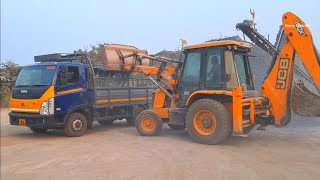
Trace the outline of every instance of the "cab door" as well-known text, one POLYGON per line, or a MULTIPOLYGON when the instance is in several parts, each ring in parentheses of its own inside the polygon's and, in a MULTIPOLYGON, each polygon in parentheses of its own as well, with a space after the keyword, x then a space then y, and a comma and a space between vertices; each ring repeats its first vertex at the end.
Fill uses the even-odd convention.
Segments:
POLYGON ((82 65, 63 65, 61 66, 60 66, 57 78, 55 89, 55 106, 56 114, 59 115, 66 115, 73 108, 77 106, 88 104, 87 91, 86 92, 87 86, 85 72, 85 71, 82 65))
POLYGON ((179 106, 182 107, 184 106, 189 96, 190 95, 195 91, 200 89, 203 85, 203 73, 201 73, 203 68, 201 68, 202 66, 203 53, 202 49, 196 49, 194 50, 190 50, 186 52, 185 57, 182 74, 180 83, 179 84, 179 93, 180 99, 179 106))
POLYGON ((206 49, 206 51, 204 59, 204 66, 205 84, 205 88, 211 90, 219 90, 224 89, 224 82, 225 76, 223 54, 222 55, 223 48, 219 47, 211 47, 206 49))

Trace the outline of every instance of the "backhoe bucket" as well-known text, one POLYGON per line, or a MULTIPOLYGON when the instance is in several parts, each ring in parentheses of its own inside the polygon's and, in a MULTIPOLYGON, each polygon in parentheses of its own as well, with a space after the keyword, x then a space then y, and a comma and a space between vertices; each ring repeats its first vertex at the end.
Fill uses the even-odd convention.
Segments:
POLYGON ((312 92, 308 89, 305 86, 303 82, 299 81, 294 84, 294 85, 292 93, 292 109, 294 113, 300 116, 319 117, 320 117, 320 96, 312 92))

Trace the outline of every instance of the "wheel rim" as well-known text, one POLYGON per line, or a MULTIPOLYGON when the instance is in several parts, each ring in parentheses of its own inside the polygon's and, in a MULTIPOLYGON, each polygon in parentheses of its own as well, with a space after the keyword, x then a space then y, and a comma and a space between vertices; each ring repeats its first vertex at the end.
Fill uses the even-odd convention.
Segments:
POLYGON ((152 131, 155 125, 155 121, 151 118, 149 117, 144 118, 141 122, 141 126, 143 130, 148 131, 152 131))
POLYGON ((82 121, 79 119, 77 119, 73 121, 72 127, 74 131, 80 131, 82 129, 83 125, 82 121))
POLYGON ((210 111, 206 110, 202 110, 198 112, 197 112, 194 117, 193 122, 194 127, 197 132, 202 135, 208 135, 212 134, 215 130, 216 128, 216 119, 214 115, 210 111))

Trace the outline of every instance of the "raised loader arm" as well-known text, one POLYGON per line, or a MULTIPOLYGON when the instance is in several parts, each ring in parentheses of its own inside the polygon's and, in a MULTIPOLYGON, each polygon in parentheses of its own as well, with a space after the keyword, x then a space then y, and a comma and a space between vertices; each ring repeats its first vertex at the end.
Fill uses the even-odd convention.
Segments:
POLYGON ((149 59, 160 62, 161 63, 159 67, 155 66, 147 66, 131 64, 123 64, 122 69, 126 71, 138 72, 142 73, 147 76, 150 80, 158 86, 161 91, 173 101, 176 101, 176 99, 173 92, 176 92, 176 89, 178 72, 182 64, 181 62, 173 60, 168 58, 162 57, 157 57, 145 55, 137 54, 135 55, 139 57, 138 59, 148 58, 149 59), (151 77, 151 75, 156 75, 157 79, 156 80, 151 77), (173 65, 174 63, 174 66, 167 65, 169 64, 173 65))
POLYGON ((271 63, 268 74, 263 83, 261 91, 263 95, 267 97, 270 101, 271 107, 270 106, 271 114, 274 116, 275 126, 283 126, 289 124, 291 117, 291 108, 293 104, 293 109, 296 114, 306 116, 320 116, 320 97, 306 89, 304 85, 300 83, 296 84, 293 91, 291 91, 293 74, 295 68, 294 67, 295 53, 299 56, 305 68, 318 92, 320 92, 320 59, 318 56, 317 51, 313 43, 312 35, 307 25, 297 16, 290 12, 288 12, 283 15, 282 20, 283 25, 278 38, 276 47, 274 46, 253 29, 248 28, 242 24, 238 24, 237 28, 241 30, 253 41, 259 46, 270 54, 273 54, 273 60, 271 63), (291 98, 292 92, 295 94, 291 98))

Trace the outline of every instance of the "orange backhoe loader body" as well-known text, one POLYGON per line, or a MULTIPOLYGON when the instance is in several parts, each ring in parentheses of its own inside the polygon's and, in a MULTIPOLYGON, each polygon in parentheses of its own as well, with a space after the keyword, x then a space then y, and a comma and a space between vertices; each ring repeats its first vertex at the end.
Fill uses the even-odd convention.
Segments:
MULTIPOLYGON (((257 95, 251 86, 252 82, 252 74, 248 63, 246 54, 252 48, 249 43, 230 40, 213 41, 185 47, 185 59, 180 78, 175 74, 180 67, 175 68, 169 67, 163 68, 139 66, 135 65, 124 65, 125 70, 142 72, 146 75, 158 75, 157 80, 159 88, 154 92, 152 108, 141 113, 136 120, 136 125, 137 129, 141 135, 151 136, 160 134, 162 121, 168 124, 171 128, 178 129, 183 129, 187 126, 188 131, 193 140, 199 143, 210 144, 217 144, 221 142, 231 134, 236 135, 241 135, 249 133, 254 126, 260 124, 262 128, 267 125, 284 126, 290 122, 291 118, 291 89, 293 81, 293 66, 295 53, 297 53, 314 83, 320 93, 320 61, 313 44, 312 37, 310 30, 302 20, 292 13, 288 12, 283 15, 283 30, 284 41, 278 48, 278 54, 275 55, 267 76, 262 84, 261 95, 257 95), (216 87, 208 86, 215 81, 209 81, 212 72, 208 66, 210 65, 209 60, 215 66, 213 62, 219 61, 222 68, 222 75, 221 82, 217 82, 216 87), (199 75, 194 79, 193 74, 199 75), (202 63, 194 61, 196 59, 202 63)), ((320 107, 316 108, 320 111, 320 107)))

